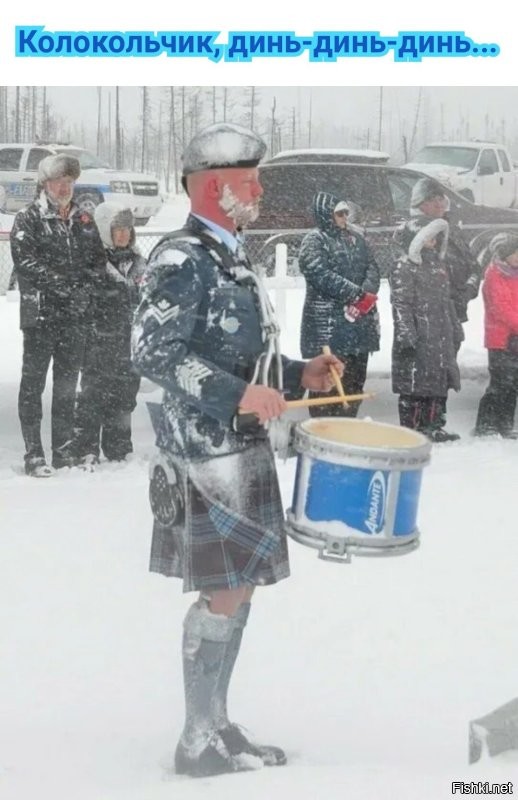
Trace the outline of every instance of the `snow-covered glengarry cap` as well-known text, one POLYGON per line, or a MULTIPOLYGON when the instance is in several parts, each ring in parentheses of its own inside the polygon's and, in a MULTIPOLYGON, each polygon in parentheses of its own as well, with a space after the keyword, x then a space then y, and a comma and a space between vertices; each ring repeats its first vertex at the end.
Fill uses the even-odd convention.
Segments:
POLYGON ((229 168, 244 168, 257 166, 266 152, 266 144, 255 132, 242 126, 226 123, 217 123, 207 127, 196 134, 186 148, 182 158, 184 176, 196 172, 214 169, 229 168))
POLYGON ((59 154, 48 156, 40 161, 38 169, 38 181, 42 183, 48 180, 55 180, 64 177, 71 177, 74 181, 79 178, 81 171, 79 160, 75 157, 64 154, 59 154))

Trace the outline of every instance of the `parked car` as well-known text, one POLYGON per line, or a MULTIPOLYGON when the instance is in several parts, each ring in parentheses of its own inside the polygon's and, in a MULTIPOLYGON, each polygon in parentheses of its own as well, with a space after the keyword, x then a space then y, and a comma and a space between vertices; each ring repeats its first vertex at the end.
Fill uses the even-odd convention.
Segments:
POLYGON ((511 155, 503 144, 475 140, 464 142, 440 142, 427 145, 416 154, 412 161, 403 166, 418 170, 436 178, 472 202, 498 207, 510 207, 517 204, 518 176, 515 171, 511 155))
POLYGON ((341 163, 345 162, 352 163, 376 163, 380 164, 387 163, 390 157, 388 153, 382 151, 365 149, 333 148, 307 148, 305 149, 293 149, 281 151, 271 158, 268 163, 289 162, 314 162, 318 161, 327 162, 336 161, 341 163))
MULTIPOLYGON (((264 191, 259 218, 247 231, 246 236, 248 250, 254 262, 264 267, 267 274, 273 275, 276 243, 286 243, 288 247, 288 269, 290 274, 298 274, 297 256, 302 238, 315 224, 311 209, 312 196, 319 190, 329 191, 355 205, 355 223, 363 226, 384 276, 399 255, 399 248, 392 238, 396 228, 410 218, 410 199, 413 186, 424 174, 414 170, 389 166, 357 163, 309 162, 277 163, 271 161, 259 166, 260 178, 264 191)), ((512 232, 518 235, 518 210, 475 205, 447 187, 442 187, 450 202, 450 217, 453 223, 459 223, 474 255, 485 265, 487 258, 487 246, 494 235, 501 232, 512 232)))
POLYGON ((62 153, 77 157, 81 165, 81 175, 75 186, 75 198, 81 207, 91 212, 100 203, 107 200, 115 200, 130 208, 135 216, 136 224, 143 225, 159 210, 162 204, 158 181, 152 176, 134 172, 118 171, 109 167, 86 149, 67 144, 17 143, 0 144, 0 184, 4 186, 7 196, 6 211, 17 211, 33 199, 37 181, 37 172, 40 161, 47 156, 62 153))

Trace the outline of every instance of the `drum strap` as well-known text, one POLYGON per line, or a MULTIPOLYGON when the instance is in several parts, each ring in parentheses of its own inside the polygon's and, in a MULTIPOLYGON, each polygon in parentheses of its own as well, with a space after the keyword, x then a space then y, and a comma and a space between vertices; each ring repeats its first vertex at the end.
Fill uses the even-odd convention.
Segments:
POLYGON ((152 250, 148 260, 150 260, 155 249, 167 241, 190 238, 193 245, 192 237, 199 239, 206 249, 214 251, 220 259, 220 268, 227 273, 235 280, 240 283, 252 283, 259 303, 260 321, 264 346, 263 352, 257 360, 250 383, 255 384, 270 385, 282 392, 283 388, 283 378, 282 359, 280 349, 280 328, 275 317, 275 313, 266 289, 260 277, 255 273, 243 247, 239 246, 235 258, 224 243, 196 225, 194 228, 186 227, 166 234, 152 250))

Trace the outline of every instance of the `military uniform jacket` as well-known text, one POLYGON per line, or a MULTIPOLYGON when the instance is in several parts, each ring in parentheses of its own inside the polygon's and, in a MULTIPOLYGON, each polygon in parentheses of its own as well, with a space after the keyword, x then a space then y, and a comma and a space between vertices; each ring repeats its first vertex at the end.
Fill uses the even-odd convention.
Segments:
POLYGON ((83 320, 92 313, 95 292, 105 271, 105 257, 103 244, 93 218, 73 204, 67 219, 62 219, 55 208, 49 203, 45 192, 41 192, 38 198, 17 214, 10 236, 12 257, 20 289, 20 328, 29 328, 46 322, 69 323, 83 320))
MULTIPOLYGON (((264 345, 257 291, 249 276, 249 264, 228 249, 219 238, 196 218, 190 215, 181 238, 164 239, 151 254, 143 286, 142 300, 136 314, 133 341, 133 359, 139 372, 164 388, 162 425, 158 435, 157 445, 183 458, 196 460, 244 451, 256 441, 253 435, 244 435, 233 430, 232 421, 264 345), (210 248, 199 238, 211 236, 220 252, 210 248), (221 257, 221 248, 225 249, 225 266, 221 257)), ((283 358, 284 382, 288 390, 298 391, 304 362, 296 362, 283 358)))

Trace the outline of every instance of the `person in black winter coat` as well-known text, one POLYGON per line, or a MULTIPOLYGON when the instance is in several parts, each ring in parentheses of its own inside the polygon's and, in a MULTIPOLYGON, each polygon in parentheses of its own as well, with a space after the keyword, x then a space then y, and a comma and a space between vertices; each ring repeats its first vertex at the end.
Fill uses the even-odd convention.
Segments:
POLYGON ((94 217, 105 248, 106 262, 105 278, 97 298, 94 322, 87 342, 81 380, 81 391, 78 396, 76 414, 74 451, 80 462, 90 464, 98 462, 101 449, 107 460, 121 461, 132 451, 131 430, 131 413, 135 408, 140 379, 131 363, 131 327, 134 312, 138 304, 139 288, 145 268, 145 261, 135 246, 134 218, 131 210, 113 202, 105 202, 96 207, 94 217))
POLYGON ((410 239, 408 253, 399 260, 389 275, 394 326, 392 358, 392 390, 399 395, 400 425, 422 432, 435 442, 454 441, 460 437, 443 429, 445 401, 449 388, 460 390, 460 375, 456 360, 457 345, 462 330, 456 316, 451 295, 448 270, 444 262, 447 247, 448 225, 447 220, 436 219, 419 229, 410 239))
MULTIPOLYGON (((443 263, 448 268, 451 298, 458 321, 462 324, 468 320, 468 303, 477 297, 481 281, 480 266, 474 257, 457 224, 450 217, 449 201, 441 184, 431 177, 423 177, 414 184, 411 195, 410 208, 411 220, 395 232, 394 238, 405 254, 408 250, 411 238, 422 228, 435 219, 445 219, 449 224, 448 241, 443 263)), ((442 425, 446 425, 446 398, 442 398, 442 407, 439 412, 442 418, 442 425)), ((456 337, 456 345, 458 350, 465 336, 456 337)))
MULTIPOLYGON (((358 394, 364 390, 369 353, 379 350, 379 320, 376 303, 380 282, 379 268, 360 230, 348 222, 349 205, 328 192, 318 192, 313 199, 313 210, 317 227, 304 236, 299 253, 299 267, 306 280, 306 293, 302 316, 300 340, 301 355, 306 359, 321 354, 323 346, 328 345, 344 364, 343 386, 346 394, 358 394)), ((347 409, 341 404, 311 407, 312 416, 356 416, 361 402, 351 402, 347 409)))
POLYGON ((407 252, 409 235, 414 235, 423 227, 435 219, 446 219, 449 224, 448 242, 444 258, 444 263, 449 272, 450 290, 458 320, 463 323, 468 320, 467 310, 469 302, 477 297, 481 281, 480 266, 472 254, 467 243, 462 235, 458 225, 449 219, 449 202, 440 183, 432 178, 424 177, 415 183, 411 196, 411 220, 395 233, 395 240, 401 244, 403 251, 407 252))
POLYGON ((25 472, 33 477, 49 477, 53 471, 46 463, 41 437, 42 395, 51 358, 53 362, 52 423, 52 466, 56 468, 72 466, 74 461, 71 449, 76 388, 88 328, 91 318, 95 292, 105 268, 104 251, 97 227, 89 214, 79 209, 72 199, 74 184, 80 173, 79 160, 66 154, 44 158, 39 164, 37 196, 34 201, 16 215, 10 238, 14 270, 20 289, 20 326, 23 332, 23 362, 18 407, 25 447, 25 472))

